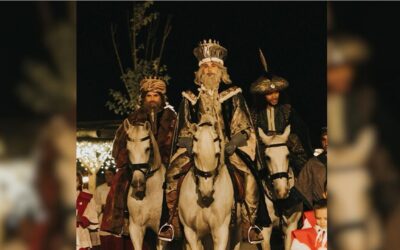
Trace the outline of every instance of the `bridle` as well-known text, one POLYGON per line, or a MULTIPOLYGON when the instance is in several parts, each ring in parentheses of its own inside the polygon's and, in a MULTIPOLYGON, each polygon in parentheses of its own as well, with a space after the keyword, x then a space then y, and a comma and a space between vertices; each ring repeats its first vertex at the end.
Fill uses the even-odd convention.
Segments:
MULTIPOLYGON (((129 161, 128 165, 127 163, 129 169, 132 173, 135 171, 139 171, 144 174, 145 180, 146 180, 152 176, 154 175, 154 173, 159 169, 151 170, 149 163, 150 162, 145 163, 142 163, 134 164, 129 161)), ((127 141, 128 140, 133 142, 136 141, 142 142, 151 139, 150 135, 147 136, 139 139, 133 139, 128 137, 127 141)))
MULTIPOLYGON (((214 169, 210 171, 204 171, 199 169, 196 165, 195 163, 193 166, 193 171, 194 175, 196 178, 196 184, 198 184, 199 178, 205 178, 205 179, 214 177, 218 176, 219 172, 220 165, 221 160, 220 157, 220 153, 216 153, 215 156, 217 159, 217 163, 214 169)), ((221 143, 221 140, 218 135, 214 140, 213 143, 217 142, 221 143)), ((212 124, 210 123, 204 123, 199 125, 199 126, 203 126, 205 125, 212 126, 212 124)), ((194 142, 199 140, 195 137, 193 137, 194 142)), ((215 177, 213 181, 215 182, 215 177)))
MULTIPOLYGON (((277 179, 284 178, 290 179, 289 174, 289 167, 288 170, 285 172, 278 172, 267 176, 268 180, 271 182, 272 185, 273 180, 277 179)), ((264 147, 268 148, 275 147, 287 147, 287 144, 285 143, 279 143, 275 144, 267 145, 264 147)))

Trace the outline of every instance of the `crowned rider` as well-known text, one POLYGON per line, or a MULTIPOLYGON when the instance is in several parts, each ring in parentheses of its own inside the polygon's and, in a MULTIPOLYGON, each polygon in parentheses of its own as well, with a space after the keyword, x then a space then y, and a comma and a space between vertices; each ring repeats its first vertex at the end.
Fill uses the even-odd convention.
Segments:
MULTIPOLYGON (((193 142, 193 135, 191 131, 191 125, 199 122, 203 116, 211 116, 216 123, 216 130, 225 150, 225 164, 230 165, 244 177, 244 205, 241 212, 242 218, 242 238, 253 243, 260 243, 263 239, 258 228, 254 227, 258 208, 260 194, 257 180, 255 176, 256 138, 250 115, 240 88, 235 86, 230 86, 231 80, 223 61, 228 51, 217 42, 211 40, 201 42, 198 47, 194 49, 194 54, 198 60, 199 69, 195 73, 194 83, 199 86, 197 94, 187 90, 182 93, 183 99, 180 106, 177 125, 173 143, 171 163, 167 171, 166 183, 167 204, 170 214, 170 221, 160 229, 159 238, 170 242, 174 237, 179 237, 181 233, 176 206, 177 199, 179 195, 179 184, 185 174, 193 164, 193 159, 191 154, 193 142)), ((260 222, 261 226, 267 226, 270 222, 269 215, 262 215, 264 222, 260 222)))

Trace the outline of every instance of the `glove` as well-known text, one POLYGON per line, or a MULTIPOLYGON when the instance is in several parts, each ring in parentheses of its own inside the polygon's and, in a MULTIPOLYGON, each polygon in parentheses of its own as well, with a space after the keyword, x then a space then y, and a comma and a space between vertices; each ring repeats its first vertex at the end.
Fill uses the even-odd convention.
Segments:
POLYGON ((178 143, 176 144, 180 147, 183 147, 187 149, 188 153, 190 154, 192 153, 193 143, 193 139, 190 137, 179 137, 178 139, 178 143))
POLYGON ((247 141, 248 137, 246 133, 242 132, 235 134, 231 139, 225 146, 225 153, 229 156, 233 154, 237 147, 245 146, 247 143, 247 141))

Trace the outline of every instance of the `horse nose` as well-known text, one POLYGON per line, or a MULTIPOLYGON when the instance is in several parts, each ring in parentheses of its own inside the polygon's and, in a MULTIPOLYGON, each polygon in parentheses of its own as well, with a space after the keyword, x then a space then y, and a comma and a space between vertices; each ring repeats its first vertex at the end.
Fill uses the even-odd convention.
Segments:
POLYGON ((280 199, 285 199, 287 195, 287 193, 288 193, 286 189, 280 189, 282 190, 278 190, 277 193, 277 198, 280 199))
POLYGON ((209 207, 212 203, 214 200, 215 199, 211 196, 205 196, 201 198, 202 202, 205 207, 209 207))
POLYGON ((137 191, 135 194, 136 198, 140 200, 142 200, 145 196, 145 192, 143 191, 137 191))

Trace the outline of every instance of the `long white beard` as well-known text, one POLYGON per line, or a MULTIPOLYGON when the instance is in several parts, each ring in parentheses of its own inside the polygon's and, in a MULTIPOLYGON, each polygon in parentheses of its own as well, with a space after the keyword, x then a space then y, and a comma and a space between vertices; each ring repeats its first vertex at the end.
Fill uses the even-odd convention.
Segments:
POLYGON ((203 74, 201 77, 201 83, 208 89, 218 89, 219 87, 220 81, 221 83, 221 78, 219 74, 215 74, 211 75, 203 74))

